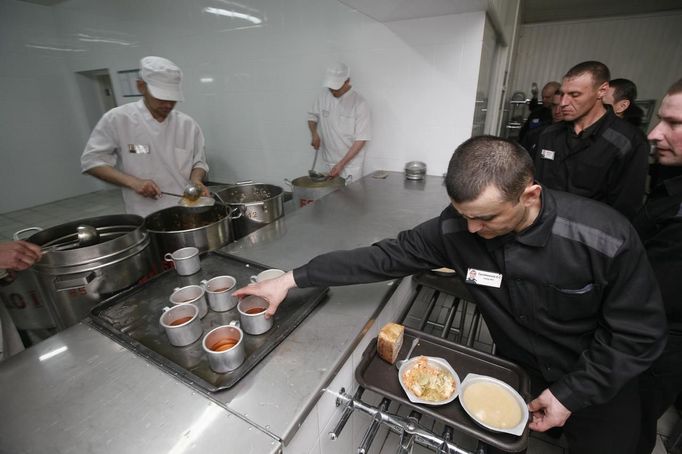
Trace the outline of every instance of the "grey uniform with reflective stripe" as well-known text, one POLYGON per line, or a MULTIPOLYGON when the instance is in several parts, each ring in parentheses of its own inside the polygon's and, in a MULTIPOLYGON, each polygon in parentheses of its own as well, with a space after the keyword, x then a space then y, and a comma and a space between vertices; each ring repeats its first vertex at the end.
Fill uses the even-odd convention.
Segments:
POLYGON ((629 218, 633 217, 642 205, 648 168, 649 145, 642 131, 618 117, 609 109, 603 117, 578 135, 574 133, 572 122, 560 122, 547 127, 540 133, 534 150, 536 173, 536 179, 550 188, 569 192, 603 202, 613 207, 629 218), (553 153, 543 153, 543 149, 553 153))
POLYGON ((499 273, 503 275, 501 288, 468 285, 469 291, 474 297, 500 351, 507 357, 539 372, 550 383, 553 394, 571 411, 608 401, 622 386, 645 370, 662 351, 665 332, 665 318, 659 291, 639 238, 627 220, 611 208, 584 198, 543 188, 541 212, 534 224, 518 235, 512 234, 488 240, 468 232, 466 222, 452 207, 446 208, 440 216, 399 234, 397 238, 380 241, 369 247, 320 255, 294 271, 294 278, 300 287, 353 284, 397 277, 447 265, 463 277, 469 268, 499 273))

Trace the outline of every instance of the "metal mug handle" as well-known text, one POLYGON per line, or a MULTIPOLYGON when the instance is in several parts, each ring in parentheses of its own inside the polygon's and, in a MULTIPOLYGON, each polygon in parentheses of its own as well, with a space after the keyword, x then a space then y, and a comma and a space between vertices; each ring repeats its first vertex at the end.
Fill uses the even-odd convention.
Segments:
POLYGON ((18 231, 13 234, 13 239, 15 240, 19 240, 21 239, 21 235, 27 232, 36 231, 36 232, 41 231, 44 229, 40 227, 29 227, 18 231))
POLYGON ((255 275, 251 275, 249 279, 251 283, 256 283, 257 281, 257 276, 255 275))
POLYGON ((231 326, 235 327, 240 328, 240 321, 238 320, 234 320, 230 322, 229 321, 228 326, 231 326))
POLYGON ((166 253, 164 256, 165 261, 172 262, 174 262, 174 260, 171 253, 166 253))
POLYGON ((170 308, 166 306, 166 308, 165 306, 162 310, 164 313, 171 309, 172 308, 170 308))

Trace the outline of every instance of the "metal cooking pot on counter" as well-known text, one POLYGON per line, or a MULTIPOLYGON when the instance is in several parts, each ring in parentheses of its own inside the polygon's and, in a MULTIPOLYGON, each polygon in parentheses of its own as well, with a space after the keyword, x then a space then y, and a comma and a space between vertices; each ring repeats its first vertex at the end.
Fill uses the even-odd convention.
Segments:
POLYGON ((159 259, 162 260, 163 255, 184 247, 193 246, 203 252, 217 249, 234 240, 234 234, 232 226, 232 220, 241 217, 242 213, 225 205, 216 204, 212 206, 198 207, 188 207, 176 206, 160 210, 149 215, 145 219, 145 226, 156 246, 159 259))
POLYGON ((312 203, 316 200, 328 194, 346 186, 346 180, 341 177, 336 177, 319 181, 310 178, 310 176, 303 176, 294 179, 293 181, 285 180, 292 188, 294 203, 296 207, 302 207, 312 203))
POLYGON ((31 268, 48 298, 48 310, 58 329, 69 327, 87 316, 91 307, 100 301, 136 283, 142 278, 154 272, 154 259, 150 244, 150 238, 144 227, 144 218, 134 215, 110 215, 74 221, 46 229, 34 227, 16 232, 15 239, 30 231, 38 231, 25 239, 42 247, 43 254, 40 260, 31 268))
POLYGON ((216 197, 225 204, 240 211, 243 215, 233 221, 233 225, 236 239, 243 237, 283 216, 284 212, 283 205, 283 189, 275 185, 258 183, 252 184, 237 184, 216 192, 216 197))

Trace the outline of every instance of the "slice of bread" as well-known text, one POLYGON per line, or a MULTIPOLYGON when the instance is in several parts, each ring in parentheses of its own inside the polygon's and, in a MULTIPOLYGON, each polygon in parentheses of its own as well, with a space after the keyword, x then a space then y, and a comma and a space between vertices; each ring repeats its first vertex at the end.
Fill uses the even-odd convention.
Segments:
POLYGON ((402 325, 394 323, 387 323, 379 332, 377 343, 377 352, 380 357, 391 364, 395 363, 403 342, 404 332, 404 328, 402 325))

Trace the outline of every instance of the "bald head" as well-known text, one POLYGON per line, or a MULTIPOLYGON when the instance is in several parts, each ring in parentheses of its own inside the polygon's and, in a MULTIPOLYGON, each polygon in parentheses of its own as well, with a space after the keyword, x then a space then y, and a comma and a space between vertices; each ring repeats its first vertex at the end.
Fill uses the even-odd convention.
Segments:
POLYGON ((542 90, 542 103, 544 107, 551 107, 552 103, 552 99, 554 95, 561 87, 561 83, 556 81, 551 81, 546 83, 542 90))

